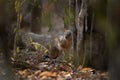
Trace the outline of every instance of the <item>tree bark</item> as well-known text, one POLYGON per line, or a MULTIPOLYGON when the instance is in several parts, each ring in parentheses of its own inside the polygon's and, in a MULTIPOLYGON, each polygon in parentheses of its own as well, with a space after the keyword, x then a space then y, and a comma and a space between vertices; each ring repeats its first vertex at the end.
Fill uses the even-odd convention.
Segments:
POLYGON ((69 7, 70 5, 69 10, 71 12, 69 12, 72 16, 73 14, 73 19, 72 17, 73 20, 70 19, 69 25, 73 33, 72 37, 73 35, 73 51, 76 51, 77 39, 77 34, 76 21, 76 4, 77 4, 75 0, 69 0, 69 7))
POLYGON ((77 45, 76 46, 77 50, 76 48, 77 52, 77 56, 79 56, 78 58, 78 62, 79 61, 77 65, 83 64, 84 60, 83 62, 84 52, 84 36, 82 35, 84 35, 83 31, 84 33, 85 21, 85 17, 87 13, 86 10, 87 12, 87 0, 82 0, 81 7, 77 17, 77 22, 76 20, 77 24, 77 27, 76 25, 77 31, 77 45))
POLYGON ((107 12, 107 22, 108 20, 107 26, 107 30, 106 28, 107 34, 107 41, 108 45, 107 43, 109 50, 109 74, 110 72, 109 76, 110 78, 108 79, 113 80, 119 80, 120 78, 120 68, 119 70, 120 64, 120 57, 119 59, 120 55, 120 30, 119 32, 120 28, 120 4, 119 6, 120 1, 118 0, 106 0, 108 1, 107 12))
POLYGON ((40 33, 41 31, 41 19, 42 13, 41 15, 42 11, 42 5, 41 0, 37 0, 39 1, 35 1, 32 9, 32 24, 31 31, 35 33, 40 33))
MULTIPOLYGON (((7 32, 9 32, 9 27, 11 30, 11 26, 10 26, 12 22, 14 22, 16 18, 14 7, 14 2, 13 0, 9 0, 3 1, 5 0, 0 0, 0 12, 1 10, 0 17, 0 49, 1 47, 0 52, 0 56, 1 54, 0 59, 1 59, 0 61, 3 63, 0 63, 0 69, 4 71, 5 74, 0 73, 0 79, 3 80, 14 80, 14 74, 12 70, 12 66, 11 62, 10 55, 12 55, 10 51, 10 49, 8 43, 10 41, 11 41, 11 36, 10 38, 7 36, 11 35, 7 32)), ((11 45, 13 45, 12 42, 11 43, 11 45)))

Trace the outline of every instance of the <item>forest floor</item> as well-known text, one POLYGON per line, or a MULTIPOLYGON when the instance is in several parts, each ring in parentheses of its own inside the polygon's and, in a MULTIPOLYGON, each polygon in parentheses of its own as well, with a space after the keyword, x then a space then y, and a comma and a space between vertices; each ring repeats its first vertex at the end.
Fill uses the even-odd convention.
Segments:
POLYGON ((55 62, 54 63, 50 61, 51 62, 43 62, 39 63, 39 68, 41 69, 35 69, 37 70, 28 68, 24 69, 15 69, 17 77, 17 80, 108 80, 108 72, 104 72, 98 71, 94 69, 90 68, 83 68, 79 70, 75 71, 70 67, 63 63, 59 63, 55 62))
MULTIPOLYGON (((108 72, 106 71, 102 71, 98 70, 88 67, 82 67, 80 64, 79 67, 75 68, 76 67, 72 66, 66 62, 59 61, 55 59, 52 59, 47 56, 46 55, 45 53, 35 50, 30 50, 30 52, 27 48, 25 49, 20 50, 16 57, 17 60, 13 61, 14 65, 13 63, 13 71, 14 71, 16 76, 16 80, 109 80, 108 77, 108 72)), ((3 55, 4 54, 0 52, 0 79, 1 77, 1 76, 6 74, 5 71, 6 73, 7 66, 4 61, 5 59, 3 55)))
MULTIPOLYGON (((108 72, 104 72, 97 70, 87 67, 83 67, 79 66, 78 68, 75 68, 69 65, 68 63, 56 61, 57 60, 50 59, 46 57, 43 57, 43 55, 35 51, 33 52, 29 52, 27 53, 27 57, 24 59, 25 63, 22 61, 16 61, 13 69, 14 69, 15 74, 16 76, 16 80, 108 80, 108 72)), ((5 71, 4 71, 7 67, 7 65, 5 69, 5 66, 0 66, 0 71, 1 69, 0 76, 5 74, 5 71)), ((0 65, 3 65, 3 57, 0 57, 0 65)))
MULTIPOLYGON (((23 55, 27 57, 25 57, 21 56, 21 58, 24 58, 24 61, 22 63, 18 61, 19 62, 15 62, 14 70, 16 74, 17 78, 16 80, 108 80, 108 72, 105 72, 97 70, 87 67, 82 67, 81 65, 77 68, 74 67, 69 65, 68 63, 64 62, 57 61, 54 59, 50 59, 49 57, 45 56, 43 56, 43 53, 35 51, 31 51, 33 52, 27 52, 27 55, 23 55), (23 63, 24 62, 26 63, 23 63)), ((20 57, 20 55, 18 56, 20 57)))
MULTIPOLYGON (((81 64, 78 68, 74 68, 76 67, 70 65, 66 62, 64 62, 58 61, 54 59, 50 59, 48 56, 44 55, 44 53, 37 51, 27 51, 27 49, 23 49, 22 51, 21 49, 17 56, 17 60, 12 62, 14 62, 13 68, 13 72, 14 71, 16 76, 16 80, 108 80, 108 73, 107 71, 105 72, 88 67, 82 67, 81 64)), ((6 74, 5 71, 6 73, 5 69, 6 70, 8 66, 6 65, 4 61, 5 59, 2 53, 0 53, 0 79, 1 77, 1 76, 6 74)))

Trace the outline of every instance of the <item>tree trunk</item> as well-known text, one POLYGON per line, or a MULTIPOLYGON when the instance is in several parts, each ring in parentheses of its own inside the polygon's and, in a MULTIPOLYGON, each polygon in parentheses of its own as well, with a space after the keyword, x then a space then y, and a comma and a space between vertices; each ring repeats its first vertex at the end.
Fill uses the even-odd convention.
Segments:
POLYGON ((87 0, 83 1, 85 0, 82 0, 80 11, 78 14, 77 19, 76 23, 77 21, 77 27, 76 25, 77 31, 77 46, 76 44, 77 52, 77 56, 79 56, 78 59, 78 64, 77 65, 83 64, 84 63, 83 59, 84 61, 84 36, 82 35, 84 35, 83 31, 84 33, 85 21, 85 17, 87 13, 86 11, 87 9, 87 0))
POLYGON ((77 39, 77 33, 76 22, 75 18, 76 20, 76 4, 75 0, 69 0, 69 7, 70 5, 69 10, 69 14, 73 16, 70 20, 69 23, 69 25, 73 33, 73 51, 76 51, 77 39))
MULTIPOLYGON (((11 22, 14 22, 16 18, 14 7, 14 2, 13 0, 9 0, 3 1, 5 0, 0 0, 0 12, 1 10, 0 17, 0 61, 1 61, 0 65, 0 69, 2 73, 0 73, 0 79, 3 80, 14 80, 14 74, 12 70, 12 66, 11 62, 10 55, 12 55, 10 51, 10 49, 8 44, 9 40, 10 42, 12 38, 12 35, 10 38, 7 36, 11 35, 7 32, 9 32, 9 27, 11 30, 11 22)), ((11 43, 11 45, 13 45, 12 42, 11 43)))
POLYGON ((107 17, 108 21, 107 26, 106 32, 107 30, 107 43, 109 44, 107 44, 109 48, 109 68, 110 76, 109 74, 110 80, 119 80, 120 78, 120 68, 119 70, 120 64, 120 30, 119 32, 120 28, 120 4, 119 6, 120 0, 106 0, 108 1, 107 12, 107 17))
POLYGON ((106 0, 99 0, 95 2, 91 0, 92 1, 89 1, 87 13, 88 17, 87 18, 87 29, 85 29, 85 41, 84 43, 85 47, 85 51, 84 49, 86 55, 87 55, 89 66, 93 67, 97 69, 107 70, 105 69, 107 69, 108 61, 108 57, 107 50, 105 42, 107 41, 105 41, 106 39, 106 7, 107 3, 106 0))
POLYGON ((32 32, 36 33, 40 33, 41 31, 41 19, 42 13, 41 15, 42 11, 42 5, 41 0, 37 0, 39 1, 35 1, 32 9, 32 27, 31 28, 32 32))

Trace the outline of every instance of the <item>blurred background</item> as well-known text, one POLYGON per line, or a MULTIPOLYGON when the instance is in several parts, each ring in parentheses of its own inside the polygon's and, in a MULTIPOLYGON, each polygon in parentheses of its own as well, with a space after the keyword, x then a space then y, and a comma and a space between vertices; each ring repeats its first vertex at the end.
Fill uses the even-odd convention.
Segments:
POLYGON ((119 46, 120 38, 120 32, 119 34, 120 26, 120 4, 119 6, 120 1, 118 0, 0 0, 0 54, 0 59, 4 61, 0 63, 1 67, 0 68, 1 71, 0 76, 3 77, 8 78, 8 76, 12 76, 11 66, 7 66, 11 64, 10 56, 14 53, 10 51, 13 50, 15 46, 14 44, 18 44, 20 39, 15 37, 16 35, 19 36, 21 32, 26 33, 32 32, 38 34, 49 34, 53 36, 57 34, 58 33, 60 34, 64 32, 64 30, 68 29, 72 30, 73 36, 72 54, 74 55, 73 62, 73 64, 77 67, 80 65, 91 67, 100 70, 108 70, 109 72, 109 79, 112 80, 119 80, 120 72, 119 68, 120 66, 120 44, 119 46), (9 69, 4 72, 9 74, 5 75, 2 76, 2 69, 9 69))

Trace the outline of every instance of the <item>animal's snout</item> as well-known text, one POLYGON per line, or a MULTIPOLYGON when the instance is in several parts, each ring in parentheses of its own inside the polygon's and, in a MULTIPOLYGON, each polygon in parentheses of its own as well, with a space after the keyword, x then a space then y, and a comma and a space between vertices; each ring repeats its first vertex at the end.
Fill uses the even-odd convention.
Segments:
POLYGON ((66 38, 71 37, 71 33, 67 33, 66 36, 66 38))
POLYGON ((71 38, 72 36, 72 32, 69 30, 68 29, 65 33, 65 38, 71 38))

